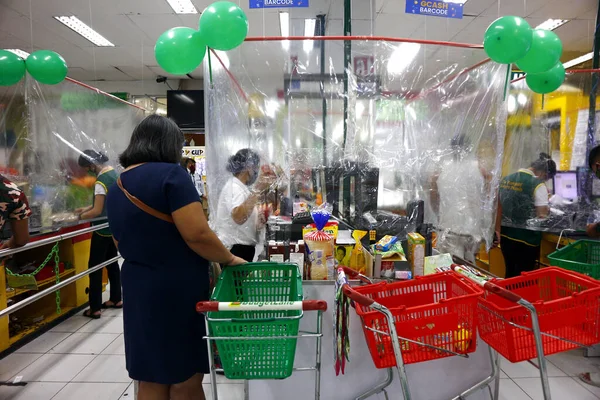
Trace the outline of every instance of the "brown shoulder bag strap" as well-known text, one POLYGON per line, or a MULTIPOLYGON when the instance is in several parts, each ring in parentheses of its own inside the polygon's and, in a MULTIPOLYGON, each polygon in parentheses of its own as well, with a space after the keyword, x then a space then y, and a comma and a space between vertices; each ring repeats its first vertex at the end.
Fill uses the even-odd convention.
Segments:
POLYGON ((117 185, 129 200, 136 206, 143 211, 159 219, 169 223, 174 223, 173 218, 169 215, 161 212, 147 205, 143 202, 134 196, 129 193, 123 186, 120 177, 117 181, 117 185))

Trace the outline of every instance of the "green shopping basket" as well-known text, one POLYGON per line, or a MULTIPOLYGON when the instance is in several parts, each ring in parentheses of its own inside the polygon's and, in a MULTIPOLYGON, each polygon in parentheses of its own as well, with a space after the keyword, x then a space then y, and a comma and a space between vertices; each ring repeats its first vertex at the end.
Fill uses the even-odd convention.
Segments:
MULTIPOLYGON (((292 373, 300 320, 303 314, 302 310, 263 310, 265 311, 208 312, 206 315, 210 337, 216 337, 215 341, 225 376, 230 379, 281 379, 289 377, 292 373), (270 337, 274 339, 263 339, 270 337)), ((297 265, 293 264, 267 263, 250 263, 240 266, 224 268, 210 301, 227 302, 279 302, 302 301, 302 284, 301 275, 297 265)))
POLYGON ((595 279, 600 279, 600 242, 589 240, 579 240, 560 249, 554 252, 548 256, 551 265, 559 267, 584 274, 595 279))

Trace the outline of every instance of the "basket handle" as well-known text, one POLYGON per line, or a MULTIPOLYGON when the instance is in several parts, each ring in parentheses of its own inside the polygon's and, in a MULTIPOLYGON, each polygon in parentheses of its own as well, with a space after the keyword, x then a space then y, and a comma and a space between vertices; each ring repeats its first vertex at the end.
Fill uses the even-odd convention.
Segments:
MULTIPOLYGON (((543 267, 545 271, 546 270, 555 270, 572 275, 578 278, 588 281, 597 285, 599 281, 589 276, 582 273, 558 267, 552 266, 548 267, 543 267)), ((525 274, 529 272, 527 272, 522 273, 525 274)), ((530 272, 534 272, 536 271, 532 271, 530 272)))
POLYGON ((351 278, 357 279, 363 282, 364 283, 369 284, 373 283, 373 281, 365 275, 361 274, 353 269, 344 266, 340 266, 337 268, 342 268, 345 274, 351 278))
POLYGON ((483 288, 505 299, 514 303, 519 303, 523 298, 517 294, 499 286, 491 282, 484 282, 483 288))
POLYGON ((308 300, 306 301, 274 302, 218 302, 214 301, 198 302, 196 306, 197 313, 215 312, 219 311, 223 312, 242 311, 271 311, 275 310, 280 311, 303 310, 308 311, 327 311, 327 303, 323 300, 308 300))

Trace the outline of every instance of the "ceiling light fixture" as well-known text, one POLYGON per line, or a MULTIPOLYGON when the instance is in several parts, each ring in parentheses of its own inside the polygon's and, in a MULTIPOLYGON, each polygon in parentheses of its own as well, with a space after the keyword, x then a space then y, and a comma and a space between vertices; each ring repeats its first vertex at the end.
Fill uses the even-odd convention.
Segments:
POLYGON ((411 63, 416 57, 420 51, 421 45, 416 43, 402 43, 401 45, 397 46, 393 53, 388 61, 387 66, 388 73, 393 74, 399 74, 403 72, 411 63))
POLYGON ((166 0, 176 14, 197 14, 198 12, 191 0, 166 0))
POLYGON ((80 35, 97 46, 102 47, 114 47, 115 45, 101 35, 86 24, 74 16, 54 16, 54 18, 80 35))
POLYGON ((552 31, 565 24, 570 21, 569 20, 557 19, 549 19, 534 28, 537 29, 543 29, 552 31))
POLYGON ((592 59, 593 55, 593 51, 589 53, 571 60, 566 62, 563 64, 565 69, 571 68, 572 67, 583 63, 592 59))
MULTIPOLYGON (((315 35, 315 33, 316 19, 305 19, 305 23, 304 36, 307 37, 311 37, 315 35)), ((308 53, 312 50, 313 46, 313 41, 311 40, 305 40, 303 43, 303 47, 304 51, 308 53)))
MULTIPOLYGON (((290 33, 290 19, 289 12, 280 12, 279 14, 280 30, 280 36, 283 37, 289 37, 290 33)), ((283 40, 282 42, 282 46, 284 50, 289 50, 290 46, 290 44, 289 40, 283 40)))
POLYGON ((27 52, 20 49, 4 49, 15 54, 24 59, 28 59, 26 58, 31 54, 27 52))

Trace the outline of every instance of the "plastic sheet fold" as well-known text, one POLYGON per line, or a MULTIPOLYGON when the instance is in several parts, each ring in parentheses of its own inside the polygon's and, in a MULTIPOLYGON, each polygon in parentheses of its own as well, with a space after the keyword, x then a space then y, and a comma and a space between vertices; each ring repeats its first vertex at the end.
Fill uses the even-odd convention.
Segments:
MULTIPOLYGON (((260 165, 280 166, 286 184, 270 187, 271 198, 258 201, 271 203, 269 209, 276 214, 283 204, 293 204, 294 212, 302 211, 305 204, 316 205, 328 202, 333 206, 333 217, 350 229, 376 229, 378 236, 397 234, 402 238, 422 224, 429 224, 437 230, 442 244, 452 244, 461 254, 484 243, 489 247, 492 243, 498 186, 502 170, 506 115, 505 94, 510 77, 506 66, 484 61, 483 49, 426 44, 352 40, 347 42, 333 41, 247 41, 237 50, 212 55, 212 74, 205 62, 205 92, 207 108, 207 179, 212 226, 223 216, 216 213, 221 204, 239 205, 239 198, 221 192, 236 178, 250 193, 255 187, 245 174, 235 177, 227 168, 228 160, 241 149, 252 149, 260 158, 260 165)), ((258 219, 253 229, 261 230, 267 214, 250 216, 258 219)))
POLYGON ((54 86, 40 84, 28 76, 18 84, 0 89, 0 172, 21 187, 27 195, 33 212, 30 221, 30 230, 36 231, 67 223, 70 215, 76 208, 92 205, 94 177, 88 176, 87 171, 78 165, 78 159, 84 150, 93 150, 105 154, 109 160, 106 165, 118 168, 118 154, 125 149, 134 128, 144 115, 143 110, 70 80, 54 86))

